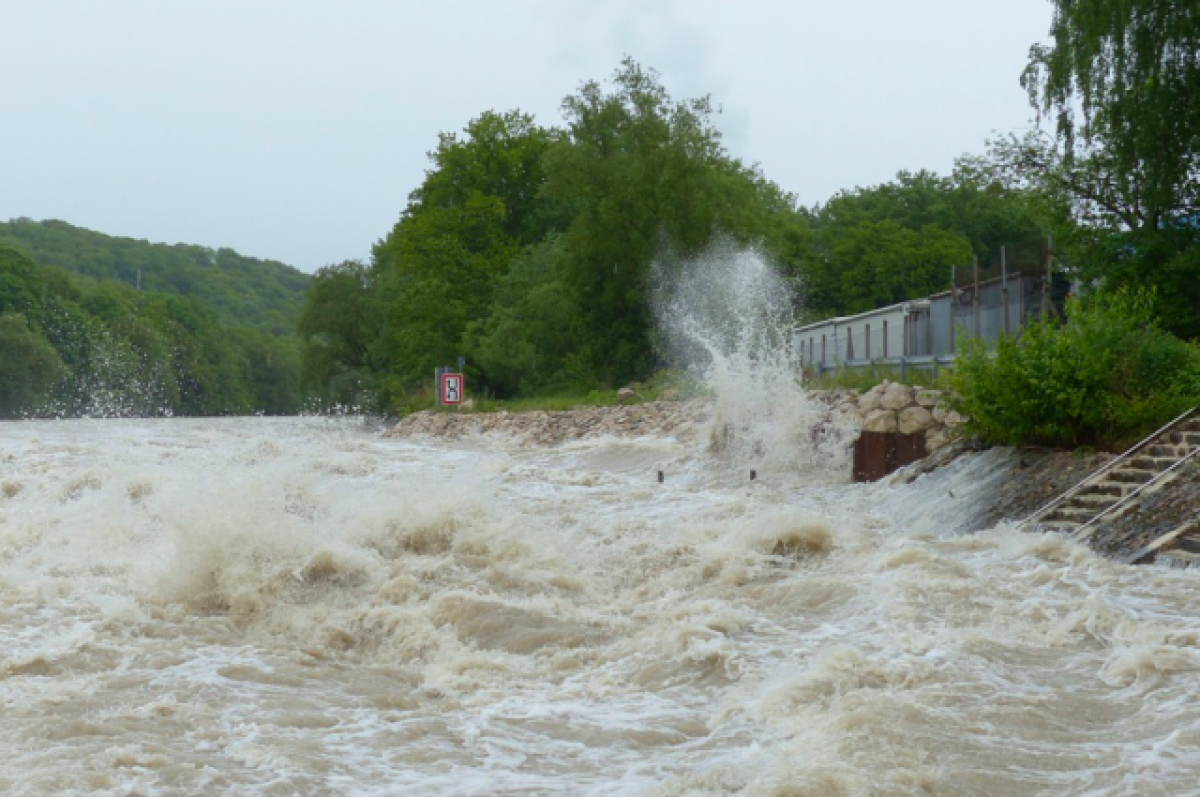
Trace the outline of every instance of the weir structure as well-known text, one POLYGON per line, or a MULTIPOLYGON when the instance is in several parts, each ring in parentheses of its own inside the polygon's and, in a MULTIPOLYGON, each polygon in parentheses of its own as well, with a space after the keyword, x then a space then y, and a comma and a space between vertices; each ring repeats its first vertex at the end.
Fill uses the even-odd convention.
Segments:
MULTIPOLYGON (((1193 407, 1033 513, 1020 524, 1020 529, 1036 526, 1069 534, 1077 541, 1088 540, 1106 523, 1137 507, 1142 497, 1161 489, 1177 478, 1187 463, 1200 460, 1200 411, 1193 407)), ((1146 561, 1155 555, 1167 553, 1181 564, 1200 564, 1200 514, 1157 538, 1128 557, 1126 561, 1132 564, 1146 561)))

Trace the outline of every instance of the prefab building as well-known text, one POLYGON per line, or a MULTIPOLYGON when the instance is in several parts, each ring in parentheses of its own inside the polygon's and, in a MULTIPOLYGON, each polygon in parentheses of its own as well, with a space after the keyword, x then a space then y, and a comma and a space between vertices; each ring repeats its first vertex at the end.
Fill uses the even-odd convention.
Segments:
POLYGON ((818 368, 901 358, 947 357, 955 354, 963 337, 979 338, 991 346, 1002 336, 1017 336, 1023 327, 1046 312, 1060 312, 1070 283, 1064 277, 1055 273, 1053 282, 1047 282, 1046 274, 1017 272, 976 282, 920 300, 904 302, 853 316, 834 318, 796 328, 793 333, 793 345, 802 366, 818 368))
POLYGON ((1017 273, 997 277, 934 295, 929 298, 932 333, 932 355, 941 356, 956 353, 961 336, 978 338, 991 346, 1003 336, 1017 336, 1022 328, 1048 311, 1060 311, 1065 294, 1066 279, 1060 278, 1064 289, 1052 293, 1043 273, 1017 273))
POLYGON ((852 361, 877 360, 928 354, 930 342, 929 333, 929 301, 917 300, 893 305, 852 316, 833 318, 796 328, 793 333, 793 346, 803 366, 832 365, 852 361))

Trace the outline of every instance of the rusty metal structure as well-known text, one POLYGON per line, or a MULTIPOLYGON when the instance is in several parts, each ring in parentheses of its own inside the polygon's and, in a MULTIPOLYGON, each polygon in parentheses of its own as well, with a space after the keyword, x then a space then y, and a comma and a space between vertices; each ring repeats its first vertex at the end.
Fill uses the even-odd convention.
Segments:
POLYGON ((877 481, 901 467, 923 459, 926 455, 926 445, 924 433, 906 434, 895 432, 882 432, 862 431, 854 446, 853 477, 854 482, 864 482, 877 481))

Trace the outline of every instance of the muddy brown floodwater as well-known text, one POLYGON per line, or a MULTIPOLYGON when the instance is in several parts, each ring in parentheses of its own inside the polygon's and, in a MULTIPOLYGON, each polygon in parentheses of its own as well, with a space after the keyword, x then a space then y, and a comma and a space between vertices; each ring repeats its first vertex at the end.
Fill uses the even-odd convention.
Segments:
POLYGON ((987 457, 964 458, 910 484, 848 485, 836 450, 806 449, 785 430, 774 436, 802 457, 783 466, 763 444, 714 453, 704 433, 597 434, 547 447, 492 433, 453 439, 385 439, 355 422, 312 419, 167 419, 0 423, 0 794, 450 795, 933 795, 1194 794, 1200 790, 1200 573, 1120 566, 1061 539, 1017 533, 1004 525, 965 535, 989 469, 987 457), (744 457, 758 457, 758 480, 748 481, 744 457))

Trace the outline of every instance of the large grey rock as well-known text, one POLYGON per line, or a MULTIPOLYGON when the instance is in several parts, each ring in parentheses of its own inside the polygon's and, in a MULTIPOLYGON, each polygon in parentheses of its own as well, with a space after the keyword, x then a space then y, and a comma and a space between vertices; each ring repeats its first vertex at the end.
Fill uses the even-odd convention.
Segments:
POLYGON ((853 402, 848 401, 837 405, 833 409, 830 414, 830 418, 835 424, 842 425, 860 427, 862 426, 864 418, 863 414, 853 402))
POLYGON ((926 408, 919 406, 913 406, 900 411, 897 418, 898 431, 905 434, 911 434, 925 432, 934 424, 931 413, 926 408))
POLYGON ((961 425, 967 421, 962 415, 955 411, 949 411, 945 417, 944 422, 947 427, 953 428, 961 425))
POLYGON ((867 415, 862 428, 867 431, 878 432, 893 432, 897 431, 898 425, 896 413, 894 411, 882 409, 877 409, 867 415))
POLYGON ((892 383, 888 387, 881 400, 880 405, 883 409, 890 410, 900 410, 905 408, 912 404, 912 390, 907 386, 896 383, 892 383))
POLYGON ((931 428, 926 433, 926 449, 927 453, 932 453, 944 446, 950 441, 951 437, 949 431, 944 428, 931 428))
POLYGON ((942 396, 942 391, 929 389, 917 390, 915 396, 915 400, 917 404, 923 407, 931 409, 937 406, 942 396))
POLYGON ((949 411, 943 406, 935 406, 931 412, 934 421, 940 424, 944 423, 949 411))
POLYGON ((874 389, 861 396, 858 400, 858 409, 865 415, 880 408, 881 394, 874 389))

